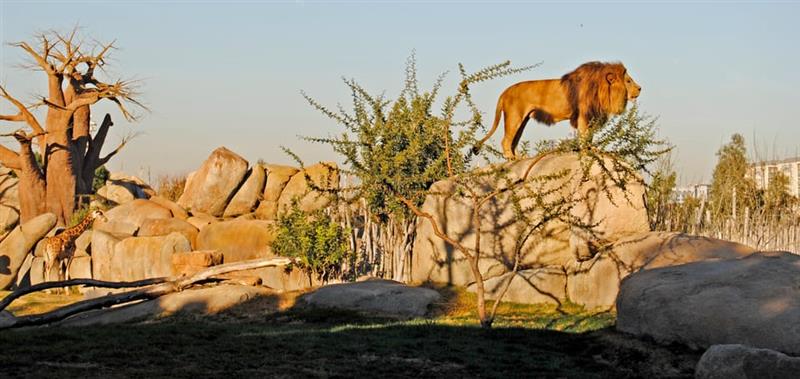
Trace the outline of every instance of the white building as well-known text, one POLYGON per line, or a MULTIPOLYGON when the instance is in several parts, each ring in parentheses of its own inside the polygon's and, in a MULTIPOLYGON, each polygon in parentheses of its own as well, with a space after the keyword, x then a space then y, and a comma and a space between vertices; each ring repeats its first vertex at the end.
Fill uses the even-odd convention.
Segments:
POLYGON ((708 198, 710 184, 695 184, 693 185, 684 186, 680 187, 676 187, 673 192, 673 200, 676 202, 681 203, 688 197, 692 197, 705 202, 708 198))
POLYGON ((750 175, 759 189, 767 189, 771 177, 780 172, 789 178, 789 192, 794 196, 800 196, 800 157, 796 157, 780 160, 764 161, 751 164, 750 169, 750 175))

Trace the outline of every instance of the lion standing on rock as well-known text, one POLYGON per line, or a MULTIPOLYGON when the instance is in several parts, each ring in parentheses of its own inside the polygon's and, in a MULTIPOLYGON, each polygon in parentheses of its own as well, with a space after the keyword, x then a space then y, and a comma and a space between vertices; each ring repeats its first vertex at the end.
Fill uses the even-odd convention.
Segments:
POLYGON ((497 128, 502 113, 504 117, 505 132, 502 142, 504 156, 508 159, 518 158, 515 151, 528 119, 532 118, 541 123, 549 125, 568 119, 571 125, 578 130, 579 135, 584 136, 588 131, 591 122, 605 123, 610 115, 616 115, 624 112, 628 100, 637 99, 642 89, 628 74, 627 70, 622 63, 587 62, 559 79, 528 81, 517 83, 507 88, 499 98, 492 127, 487 135, 473 148, 475 152, 490 138, 497 128))

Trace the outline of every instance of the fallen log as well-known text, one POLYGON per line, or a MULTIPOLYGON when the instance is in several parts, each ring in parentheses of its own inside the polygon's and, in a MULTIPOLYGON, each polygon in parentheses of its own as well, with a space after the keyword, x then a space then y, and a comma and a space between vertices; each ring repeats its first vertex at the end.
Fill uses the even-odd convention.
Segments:
POLYGON ((61 288, 81 285, 86 286, 106 288, 128 288, 141 287, 150 285, 164 283, 170 279, 162 277, 128 282, 115 282, 90 279, 72 279, 64 281, 46 282, 41 283, 27 287, 18 289, 7 296, 0 301, 0 311, 2 311, 18 298, 28 294, 54 288, 61 288))
MULTIPOLYGON (((128 303, 133 301, 154 299, 171 293, 183 291, 197 283, 202 282, 227 273, 274 266, 284 266, 292 263, 294 259, 279 257, 280 258, 259 259, 230 263, 211 267, 190 276, 184 276, 170 279, 158 278, 135 282, 108 282, 88 280, 94 283, 102 283, 105 288, 125 288, 124 284, 141 283, 149 280, 154 282, 134 290, 81 301, 45 313, 4 319, 0 324, 0 329, 49 324, 86 311, 128 303)), ((16 291, 9 295, 8 305, 15 299, 25 294, 51 288, 82 284, 73 281, 87 281, 87 279, 76 279, 74 280, 39 284, 37 289, 31 290, 34 286, 16 291)))

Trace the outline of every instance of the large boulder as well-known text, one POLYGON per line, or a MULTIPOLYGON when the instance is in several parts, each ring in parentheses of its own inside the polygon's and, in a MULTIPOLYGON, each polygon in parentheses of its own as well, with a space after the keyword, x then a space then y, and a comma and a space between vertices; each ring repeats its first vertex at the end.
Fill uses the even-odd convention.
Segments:
POLYGON ((164 236, 176 232, 183 234, 189 241, 192 246, 196 246, 196 240, 199 232, 198 229, 188 222, 177 218, 171 218, 167 219, 149 219, 144 222, 138 232, 137 236, 143 237, 154 236, 164 236))
POLYGON ((263 197, 255 212, 258 219, 273 220, 277 217, 278 202, 283 191, 286 185, 289 181, 299 170, 293 167, 280 165, 266 164, 264 166, 266 177, 266 183, 264 188, 263 197))
POLYGON ((759 378, 777 378, 793 379, 800 376, 800 358, 788 356, 774 350, 754 348, 738 344, 729 344, 725 345, 713 345, 703 354, 695 369, 695 379, 736 379, 759 378))
POLYGON ((440 299, 441 295, 436 291, 428 288, 416 287, 411 287, 395 281, 379 279, 374 279, 352 283, 333 284, 321 287, 310 293, 303 295, 299 300, 301 305, 316 308, 331 308, 349 310, 375 315, 390 316, 408 318, 424 316, 432 303, 440 299))
MULTIPOLYGON (((588 172, 586 180, 582 180, 582 163, 577 154, 563 154, 520 160, 504 164, 509 173, 500 181, 492 175, 486 175, 474 190, 484 195, 503 187, 507 181, 527 180, 524 186, 520 185, 515 191, 530 191, 548 194, 548 202, 557 199, 584 199, 571 209, 570 215, 586 223, 595 225, 593 239, 559 221, 550 222, 545 230, 526 237, 527 228, 515 213, 509 194, 501 194, 486 202, 481 211, 481 247, 483 254, 479 263, 481 271, 491 273, 488 277, 497 276, 509 271, 515 259, 518 241, 524 239, 525 243, 519 248, 523 267, 564 267, 572 265, 579 259, 587 259, 602 246, 607 246, 625 237, 650 231, 644 201, 644 187, 637 183, 629 183, 626 187, 627 193, 614 185, 612 181, 602 182, 601 167, 595 163, 588 172), (537 178, 560 175, 556 179, 545 181, 537 178)), ((473 281, 468 262, 459 253, 437 236, 428 220, 419 220, 412 260, 412 281, 444 282, 456 285, 467 285, 473 281)), ((457 195, 459 188, 452 179, 435 183, 420 210, 432 215, 440 229, 466 246, 473 246, 476 237, 471 222, 472 204, 470 199, 457 195)), ((532 220, 541 219, 540 210, 531 199, 523 199, 521 205, 532 220)), ((606 166, 613 169, 611 162, 607 161, 606 166)))
POLYGON ((223 214, 224 217, 233 217, 249 213, 255 210, 258 203, 262 196, 266 181, 266 175, 264 167, 260 164, 257 164, 249 171, 246 179, 228 204, 223 214))
POLYGON ((326 193, 314 190, 309 184, 307 180, 310 179, 314 187, 327 190, 339 189, 339 170, 335 163, 331 162, 320 162, 320 163, 307 167, 293 175, 284 188, 278 201, 278 212, 284 211, 290 207, 293 201, 297 200, 299 208, 304 211, 309 212, 324 208, 330 203, 330 196, 326 193))
POLYGON ((157 195, 149 198, 150 201, 170 210, 173 216, 173 217, 185 220, 189 218, 189 214, 186 210, 176 203, 166 198, 157 195))
POLYGON ((7 206, 19 210, 20 208, 18 178, 12 175, 12 170, 5 167, 0 166, 0 205, 7 206))
POLYGON ((274 232, 271 222, 259 220, 230 220, 207 225, 198 233, 196 250, 215 250, 221 252, 226 263, 259 258, 267 258, 272 257, 271 243, 274 239, 274 232))
MULTIPOLYGON (((114 245, 114 249, 109 262, 98 262, 109 269, 108 277, 95 277, 95 279, 114 281, 131 281, 159 277, 168 277, 172 275, 172 258, 173 254, 192 250, 189 240, 181 233, 175 232, 166 236, 148 237, 130 237, 122 240, 114 245)), ((99 258, 94 256, 95 262, 99 258)))
POLYGON ((679 265, 692 262, 738 258, 747 256, 755 252, 753 248, 736 243, 707 237, 683 234, 684 233, 650 232, 624 238, 618 241, 609 249, 598 254, 590 260, 577 262, 565 267, 567 278, 567 297, 574 303, 583 305, 588 308, 612 308, 615 304, 621 281, 629 275, 640 270, 679 265))
POLYGON ((56 218, 54 214, 47 213, 38 216, 21 225, 17 226, 0 244, 0 290, 6 289, 12 284, 24 260, 36 243, 48 233, 56 225, 56 218))
POLYGON ((130 189, 124 186, 111 183, 108 183, 97 190, 96 194, 101 198, 106 201, 115 204, 123 204, 132 201, 137 198, 136 194, 132 193, 130 189))
POLYGON ((155 195, 156 191, 148 184, 143 180, 138 177, 119 172, 110 172, 109 178, 105 183, 108 184, 120 186, 126 188, 129 192, 133 194, 135 198, 145 199, 155 195))
POLYGON ((2 241, 13 229, 19 222, 20 214, 19 210, 10 206, 0 204, 0 241, 2 241))
MULTIPOLYGON (((751 254, 756 251, 749 247, 735 243, 706 237, 689 235, 680 233, 650 232, 623 238, 588 261, 577 261, 565 266, 551 266, 522 270, 515 274, 508 291, 502 300, 523 303, 562 303, 567 300, 591 309, 609 309, 614 307, 621 281, 630 274, 642 270, 683 264, 691 262, 739 258, 751 254)), ((500 276, 492 277, 493 271, 484 271, 486 279, 484 283, 487 299, 496 299, 513 274, 509 273, 500 276)), ((476 291, 474 282, 467 289, 472 292, 476 291)))
POLYGON ((249 164, 245 159, 224 147, 220 147, 212 152, 210 156, 196 172, 187 181, 185 189, 177 203, 185 209, 207 213, 217 217, 222 216, 226 206, 245 177, 249 164))
POLYGON ((136 199, 105 212, 107 221, 97 220, 94 224, 94 229, 116 234, 125 234, 132 235, 131 231, 136 232, 148 219, 167 219, 172 218, 172 212, 168 209, 154 202, 143 199, 136 199))
POLYGON ((112 259, 114 254, 114 248, 120 240, 116 235, 99 230, 93 230, 91 244, 92 268, 92 278, 106 281, 115 276, 112 259))
POLYGON ((648 336, 665 343, 678 342, 695 348, 706 347, 716 344, 742 344, 754 347, 771 349, 794 355, 800 355, 800 328, 795 327, 800 317, 800 256, 789 253, 755 253, 745 258, 693 263, 642 271, 629 276, 623 281, 617 301, 617 330, 639 336, 648 336))

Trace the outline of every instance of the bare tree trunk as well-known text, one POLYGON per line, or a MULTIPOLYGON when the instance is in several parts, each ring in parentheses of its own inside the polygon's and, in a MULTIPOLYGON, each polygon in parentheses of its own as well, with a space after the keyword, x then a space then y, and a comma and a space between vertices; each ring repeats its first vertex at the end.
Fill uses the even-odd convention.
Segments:
MULTIPOLYGON (((66 225, 71 219, 75 203, 76 178, 73 169, 71 158, 71 153, 69 147, 69 138, 66 128, 51 127, 48 132, 48 137, 46 175, 46 192, 47 210, 57 216, 57 225, 66 225)), ((60 125, 65 125, 65 122, 60 125)))
POLYGON ((90 194, 92 191, 92 186, 94 169, 87 176, 87 170, 83 170, 86 166, 87 151, 89 147, 90 137, 90 121, 91 113, 89 105, 80 108, 74 113, 72 123, 72 130, 70 150, 72 162, 72 167, 73 171, 76 175, 76 194, 90 194))
POLYGON ((20 169, 15 171, 19 178, 20 222, 23 223, 41 214, 46 212, 46 186, 44 177, 36 162, 36 160, 32 150, 30 138, 20 133, 16 133, 15 136, 21 146, 19 158, 20 169))

